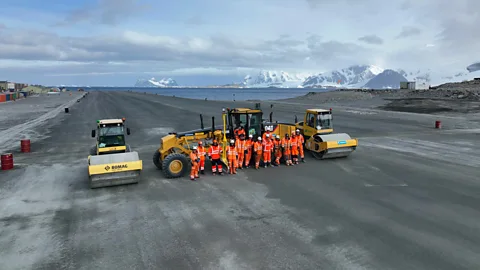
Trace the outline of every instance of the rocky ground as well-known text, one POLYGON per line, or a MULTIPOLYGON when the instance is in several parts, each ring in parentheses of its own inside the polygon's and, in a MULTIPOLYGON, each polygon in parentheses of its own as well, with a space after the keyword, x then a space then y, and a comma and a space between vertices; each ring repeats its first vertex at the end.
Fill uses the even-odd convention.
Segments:
POLYGON ((293 99, 289 99, 289 101, 302 102, 308 101, 318 103, 323 103, 361 106, 373 108, 379 108, 385 110, 421 113, 443 113, 447 112, 452 113, 475 113, 480 112, 480 81, 469 81, 458 83, 449 83, 438 86, 433 89, 401 90, 392 89, 386 90, 360 89, 349 89, 327 92, 311 92, 301 97, 293 99))

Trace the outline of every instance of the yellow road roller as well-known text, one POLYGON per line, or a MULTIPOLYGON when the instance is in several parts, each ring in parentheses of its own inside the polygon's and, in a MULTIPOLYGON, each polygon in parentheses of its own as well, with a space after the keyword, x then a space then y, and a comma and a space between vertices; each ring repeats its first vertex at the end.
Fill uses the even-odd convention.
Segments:
POLYGON ((305 149, 311 152, 316 159, 326 159, 343 157, 347 157, 354 151, 358 145, 358 139, 352 138, 347 133, 333 133, 333 122, 332 109, 327 110, 323 109, 307 109, 305 113, 303 121, 299 122, 297 121, 297 117, 295 117, 296 127, 305 138, 305 149))
POLYGON ((140 179, 143 164, 139 157, 138 152, 132 151, 129 145, 126 144, 125 135, 130 135, 130 129, 125 127, 125 118, 120 119, 109 119, 97 120, 97 125, 96 129, 92 130, 91 136, 96 139, 96 145, 93 146, 88 157, 88 168, 90 187, 93 188, 122 185, 134 183, 138 183, 140 179))

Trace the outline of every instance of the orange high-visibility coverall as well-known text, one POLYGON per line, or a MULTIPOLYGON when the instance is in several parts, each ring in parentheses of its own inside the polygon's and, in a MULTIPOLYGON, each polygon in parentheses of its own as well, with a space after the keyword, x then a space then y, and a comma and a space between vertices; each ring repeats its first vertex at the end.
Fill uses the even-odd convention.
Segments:
POLYGON ((245 136, 246 134, 244 129, 243 128, 239 128, 234 130, 235 139, 238 140, 241 135, 243 134, 245 136))
POLYGON ((283 154, 285 161, 286 165, 292 165, 291 154, 291 142, 290 138, 285 138, 283 139, 282 140, 282 145, 284 153, 283 154))
POLYGON ((298 162, 298 156, 299 152, 298 145, 298 140, 296 136, 292 136, 291 139, 291 151, 293 163, 297 164, 298 162))
POLYGON ((276 165, 280 165, 280 160, 282 156, 282 148, 281 150, 282 145, 282 141, 280 139, 276 139, 274 142, 274 146, 275 160, 276 165))
POLYGON ((238 165, 237 162, 237 157, 238 155, 237 150, 235 146, 229 146, 227 149, 227 156, 229 164, 229 172, 232 174, 236 174, 236 169, 238 165))
POLYGON ((193 152, 190 153, 191 165, 192 165, 190 175, 190 179, 193 180, 196 178, 199 178, 198 172, 199 160, 198 154, 193 152))
POLYGON ((303 161, 304 157, 304 150, 303 145, 305 141, 303 136, 302 134, 298 134, 297 136, 299 148, 300 157, 303 161))
POLYGON ((247 152, 245 156, 245 166, 248 168, 250 164, 250 161, 252 156, 252 152, 254 144, 254 143, 253 139, 248 139, 245 143, 245 147, 247 151, 247 152))
POLYGON ((262 148, 263 150, 262 143, 258 141, 254 143, 254 150, 256 155, 255 156, 255 168, 258 169, 260 164, 260 162, 262 155, 262 148))
POLYGON ((266 139, 267 138, 266 135, 269 134, 269 138, 273 137, 272 136, 272 134, 268 129, 262 136, 262 141, 264 142, 266 139))
POLYGON ((223 151, 222 147, 220 145, 214 146, 216 145, 211 145, 213 146, 210 146, 208 151, 208 155, 211 159, 212 167, 212 173, 215 175, 217 171, 217 168, 220 174, 222 174, 222 164, 220 160, 220 155, 223 151))
POLYGON ((265 164, 266 165, 271 163, 271 155, 273 147, 273 144, 271 140, 269 139, 265 139, 267 140, 263 141, 263 160, 265 164))
POLYGON ((198 146, 197 149, 198 155, 200 159, 199 166, 199 170, 202 174, 204 173, 204 169, 206 156, 206 151, 205 147, 201 146, 198 146))
POLYGON ((243 162, 244 164, 246 145, 246 141, 241 139, 238 139, 235 144, 238 155, 238 159, 237 166, 239 168, 243 168, 243 162))

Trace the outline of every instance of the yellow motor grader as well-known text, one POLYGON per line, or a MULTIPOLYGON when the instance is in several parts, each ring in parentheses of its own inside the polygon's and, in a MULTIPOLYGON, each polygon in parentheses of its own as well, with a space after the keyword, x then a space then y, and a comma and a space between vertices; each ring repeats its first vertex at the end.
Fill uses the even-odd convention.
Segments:
POLYGON ((161 146, 157 149, 153 155, 153 162, 158 169, 162 170, 166 178, 176 178, 185 176, 189 169, 190 165, 189 155, 193 146, 197 146, 201 140, 207 151, 215 139, 221 145, 223 152, 221 156, 221 161, 228 171, 228 163, 226 153, 229 140, 235 138, 234 133, 234 128, 242 127, 245 131, 247 135, 261 136, 262 132, 262 112, 260 108, 253 109, 247 108, 233 108, 235 109, 224 108, 222 111, 222 125, 215 125, 215 117, 212 117, 212 126, 205 128, 203 122, 203 115, 200 115, 200 120, 201 128, 199 129, 178 133, 173 131, 161 139, 161 146))

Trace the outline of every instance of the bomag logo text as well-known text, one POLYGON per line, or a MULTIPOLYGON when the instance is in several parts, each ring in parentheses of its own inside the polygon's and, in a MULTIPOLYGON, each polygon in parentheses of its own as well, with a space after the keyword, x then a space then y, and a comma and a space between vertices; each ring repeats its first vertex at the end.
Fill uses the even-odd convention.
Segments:
POLYGON ((114 169, 124 169, 128 168, 127 164, 123 164, 121 165, 114 165, 113 164, 112 169, 116 170, 114 169))

